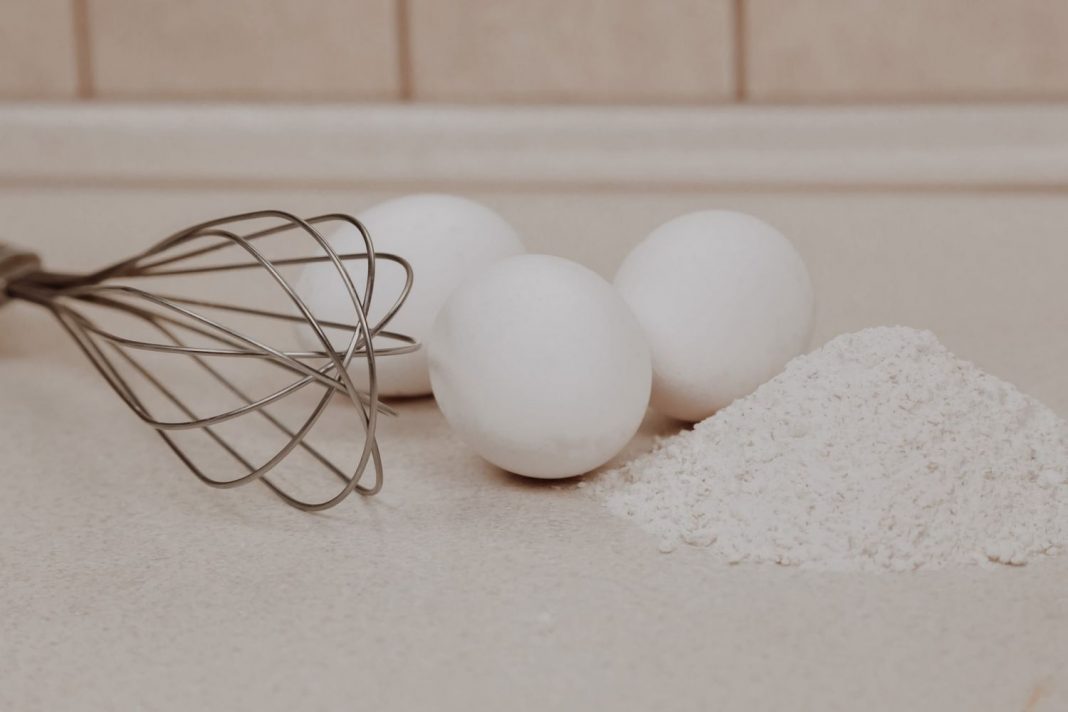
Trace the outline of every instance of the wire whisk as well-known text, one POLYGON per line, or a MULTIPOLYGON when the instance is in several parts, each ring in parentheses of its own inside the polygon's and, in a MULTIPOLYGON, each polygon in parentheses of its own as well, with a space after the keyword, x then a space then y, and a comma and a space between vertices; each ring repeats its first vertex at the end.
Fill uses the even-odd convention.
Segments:
POLYGON ((378 357, 411 352, 419 347, 412 338, 385 329, 412 290, 413 268, 399 255, 376 253, 369 232, 356 218, 342 214, 328 214, 304 219, 283 211, 263 210, 214 219, 183 229, 136 255, 86 275, 44 271, 36 255, 0 244, 0 303, 18 299, 48 308, 111 388, 142 421, 156 430, 185 466, 201 481, 216 488, 232 488, 258 481, 291 506, 310 512, 334 507, 353 492, 375 495, 383 485, 383 462, 376 439, 378 415, 394 413, 379 400, 375 364, 378 357), (353 308, 349 322, 318 320, 284 273, 312 263, 330 263, 353 308), (351 402, 361 427, 342 429, 334 439, 349 446, 355 433, 358 443, 349 455, 356 463, 344 469, 307 438, 338 394, 351 402), (405 271, 404 287, 373 324, 369 315, 374 294, 376 268, 388 262, 405 271), (309 496, 274 469, 296 452, 301 454, 298 481, 315 468, 332 484, 325 495, 309 496), (323 228, 347 224, 359 230, 366 250, 339 255, 324 236, 323 228), (321 348, 313 350, 278 345, 280 338, 297 330, 312 334, 321 348), (350 367, 365 369, 367 388, 359 390, 350 375, 350 367), (281 410, 289 404, 310 410, 296 421, 281 410), (369 464, 374 470, 373 483, 361 482, 369 464), (197 433, 196 446, 182 434, 197 433), (236 430, 241 425, 254 426, 251 433, 236 430), (264 377, 259 365, 265 365, 272 378, 264 377), (191 390, 192 381, 208 383, 191 390))

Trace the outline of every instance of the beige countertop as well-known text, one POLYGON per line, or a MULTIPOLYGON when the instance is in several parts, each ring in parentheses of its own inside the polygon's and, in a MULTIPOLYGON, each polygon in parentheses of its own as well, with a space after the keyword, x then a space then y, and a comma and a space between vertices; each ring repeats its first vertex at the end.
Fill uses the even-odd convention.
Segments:
MULTIPOLYGON (((787 568, 719 565, 698 548, 660 554, 655 541, 628 522, 614 518, 580 490, 520 480, 485 465, 451 435, 431 400, 402 403, 400 418, 384 420, 380 440, 387 465, 385 489, 374 499, 353 498, 326 514, 310 515, 283 507, 260 486, 217 492, 196 482, 110 392, 46 313, 20 303, 0 311, 0 477, 0 710, 124 709, 169 710, 437 709, 1059 710, 1068 708, 1068 557, 1017 568, 967 569, 899 575, 802 572, 787 568)), ((476 193, 521 228, 532 250, 562 253, 609 275, 630 245, 667 217, 701 206, 732 207, 764 216, 794 238, 810 266, 821 302, 815 341, 868 325, 895 322, 934 329, 952 349, 1068 414, 1068 235, 1068 199, 1062 194, 895 193, 501 192, 476 193)), ((0 211, 6 236, 40 250, 58 268, 92 267, 202 217, 254 207, 355 211, 385 194, 337 190, 8 187, 0 188, 0 211)), ((651 416, 629 452, 648 447, 652 433, 670 431, 671 424, 651 416)))

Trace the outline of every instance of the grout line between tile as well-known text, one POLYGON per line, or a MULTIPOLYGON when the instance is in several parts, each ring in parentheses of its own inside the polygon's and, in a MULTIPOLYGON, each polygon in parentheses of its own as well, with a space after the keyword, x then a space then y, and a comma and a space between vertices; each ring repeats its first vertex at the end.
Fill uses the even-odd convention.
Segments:
POLYGON ((410 23, 410 13, 409 0, 394 0, 396 9, 396 23, 397 39, 399 87, 400 100, 404 102, 411 102, 414 95, 411 50, 410 23))
POLYGON ((89 19, 88 0, 71 0, 72 6, 72 12, 76 69, 78 95, 80 99, 90 99, 95 97, 95 88, 93 78, 93 71, 89 19))
POLYGON ((747 81, 747 63, 746 59, 747 51, 746 0, 733 0, 734 66, 735 102, 746 102, 748 98, 747 81))

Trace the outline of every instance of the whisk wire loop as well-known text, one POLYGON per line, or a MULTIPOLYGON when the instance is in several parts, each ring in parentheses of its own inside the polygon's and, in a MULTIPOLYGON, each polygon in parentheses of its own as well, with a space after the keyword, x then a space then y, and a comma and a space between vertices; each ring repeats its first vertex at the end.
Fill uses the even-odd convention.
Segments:
POLYGON ((198 479, 214 487, 231 488, 259 480, 290 506, 314 512, 335 506, 353 492, 372 496, 383 487, 383 465, 376 437, 379 413, 394 413, 379 401, 376 358, 407 353, 419 347, 411 337, 385 329, 409 295, 414 278, 410 264, 397 254, 376 253, 367 227, 351 216, 334 213, 303 219, 285 211, 262 210, 209 220, 179 231, 135 255, 89 274, 66 274, 26 268, 0 285, 3 295, 46 306, 118 397, 143 421, 152 427, 198 479), (129 281, 244 272, 253 269, 267 274, 288 308, 271 309, 194 296, 167 295, 130 285, 129 281), (341 468, 306 438, 339 393, 352 402, 363 433, 363 444, 353 467, 341 468), (188 359, 239 404, 199 416, 196 409, 136 354, 188 359), (319 320, 280 270, 305 265, 331 267, 352 306, 353 323, 319 320), (307 497, 267 475, 298 448, 341 482, 341 488, 326 496, 307 497), (258 415, 286 440, 258 466, 218 429, 258 415), (279 348, 201 310, 301 326, 320 348, 279 348), (209 361, 224 360, 253 358, 297 378, 255 397, 209 361), (174 436, 177 431, 200 431, 242 470, 236 478, 211 475, 174 436), (376 263, 380 259, 404 270, 404 284, 392 303, 373 324, 369 316, 375 285, 376 263), (315 255, 271 258, 254 243, 273 236, 286 237, 295 234, 312 239, 315 255), (291 427, 270 410, 313 385, 323 390, 299 426, 291 427), (339 255, 316 227, 332 223, 346 223, 359 231, 365 251, 339 255), (156 336, 129 335, 100 323, 86 312, 86 307, 130 319, 156 336), (145 395, 151 394, 178 412, 181 418, 158 416, 145 395), (345 263, 358 261, 365 266, 361 293, 345 263), (349 367, 358 356, 367 387, 358 389, 349 367), (246 261, 206 262, 236 249, 246 255, 246 261), (327 329, 346 334, 345 346, 335 346, 327 329), (369 465, 374 469, 374 483, 360 483, 369 465), (180 336, 180 332, 201 341, 196 344, 180 336), (376 348, 376 340, 386 340, 390 344, 376 348))

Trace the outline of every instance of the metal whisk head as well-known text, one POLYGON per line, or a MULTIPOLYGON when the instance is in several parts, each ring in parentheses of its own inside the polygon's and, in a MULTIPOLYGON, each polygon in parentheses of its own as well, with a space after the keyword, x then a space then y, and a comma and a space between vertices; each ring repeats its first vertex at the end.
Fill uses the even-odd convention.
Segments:
POLYGON ((377 494, 383 483, 383 466, 375 436, 379 413, 393 413, 379 401, 375 367, 377 357, 410 352, 419 347, 413 339, 384 329, 408 297, 413 278, 411 266, 399 256, 375 252, 369 233, 354 217, 336 213, 305 219, 271 209, 215 219, 181 230, 141 253, 90 274, 63 274, 42 270, 35 256, 0 245, 0 304, 12 298, 37 303, 49 309, 120 398, 143 422, 153 427, 194 475, 211 486, 229 489, 258 480, 289 505, 306 510, 328 509, 352 493, 377 494), (311 263, 327 263, 336 291, 352 302, 349 322, 318 320, 286 273, 311 263), (352 465, 342 468, 308 437, 339 394, 356 406, 343 410, 361 426, 337 429, 331 440, 346 445, 352 465), (376 270, 385 262, 404 272, 403 286, 373 323, 370 317, 376 270), (346 223, 362 234, 365 252, 338 255, 319 230, 346 223), (286 336, 296 339, 298 329, 316 348, 276 345, 286 336), (313 473, 328 482, 310 495, 302 482, 313 473), (366 387, 358 388, 348 368, 358 358, 366 387), (374 483, 361 483, 368 464, 374 467, 374 483), (304 414, 296 418, 284 409, 288 404, 304 414), (278 466, 298 460, 286 474, 278 466))

